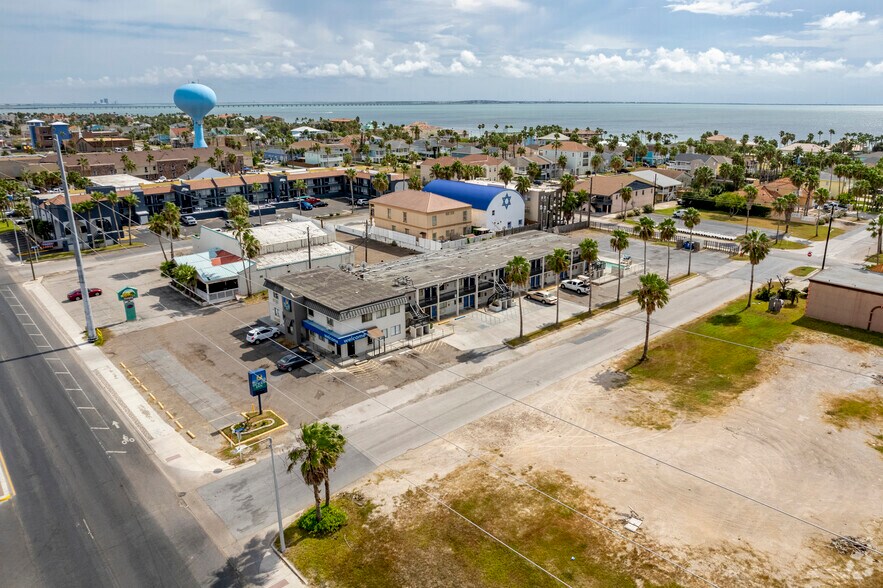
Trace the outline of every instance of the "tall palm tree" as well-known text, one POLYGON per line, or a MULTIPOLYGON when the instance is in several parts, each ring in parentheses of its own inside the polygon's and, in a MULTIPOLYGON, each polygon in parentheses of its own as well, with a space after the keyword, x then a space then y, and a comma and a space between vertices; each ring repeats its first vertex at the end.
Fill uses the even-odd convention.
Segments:
POLYGON ((138 197, 135 195, 130 193, 125 195, 120 198, 122 202, 127 205, 128 211, 128 223, 129 245, 130 247, 132 244, 132 227, 133 225, 132 214, 134 207, 138 205, 139 201, 138 197))
POLYGON ((523 197, 527 194, 531 187, 531 179, 527 176, 518 176, 516 179, 516 191, 523 197))
POLYGON ((649 216, 642 216, 639 221, 638 225, 633 228, 633 233, 643 241, 643 253, 644 257, 643 268, 643 273, 647 274, 647 241, 651 239, 655 236, 656 224, 649 216))
POLYGON ((248 217, 249 212, 247 200, 242 195, 238 194, 230 197, 225 201, 228 219, 232 219, 237 216, 248 217))
POLYGON ((740 237, 738 241, 741 255, 748 256, 751 265, 750 282, 746 309, 750 308, 753 290, 753 286, 755 266, 761 262, 769 254, 771 247, 770 240, 766 234, 757 230, 753 230, 748 233, 740 237))
POLYGON ((753 185, 749 185, 744 188, 745 196, 746 217, 745 232, 746 234, 748 231, 750 210, 756 200, 758 193, 757 188, 753 185))
POLYGON ((786 204, 784 212, 785 224, 785 233, 786 235, 789 231, 791 219, 795 207, 798 203, 798 196, 793 192, 784 196, 783 198, 786 204))
POLYGON ((174 261, 174 241, 180 238, 181 234, 181 229, 180 218, 181 214, 178 206, 172 202, 166 202, 161 213, 165 219, 165 232, 169 239, 170 243, 170 257, 174 261))
POLYGON ((879 214, 878 217, 871 220, 870 221, 866 230, 871 233, 872 238, 876 238, 877 242, 877 255, 880 256, 883 251, 883 214, 879 214))
MULTIPOLYGON (((250 261, 259 255, 261 251, 261 243, 254 235, 251 230, 249 230, 242 234, 242 251, 245 258, 250 261)), ((252 264, 249 262, 248 269, 248 276, 246 281, 247 285, 247 295, 252 296, 251 282, 251 270, 252 264)))
POLYGON ((296 196, 301 197, 305 195, 307 188, 306 182, 302 179, 297 179, 294 184, 294 188, 296 196))
POLYGON ((113 220, 115 229, 116 238, 114 238, 114 243, 119 243, 119 233, 120 233, 118 204, 120 201, 120 196, 114 191, 104 194, 104 199, 109 206, 111 210, 113 220))
POLYGON ((91 192, 90 197, 94 207, 98 209, 98 220, 100 224, 95 220, 92 220, 92 224, 99 229, 103 239, 103 246, 107 247, 107 236, 104 224, 101 210, 102 208, 102 200, 104 200, 104 194, 100 192, 91 192))
POLYGON ((389 181, 389 176, 384 173, 377 173, 372 180, 372 185, 379 195, 382 195, 388 190, 390 182, 389 181))
POLYGON ((327 477, 326 459, 325 454, 328 449, 330 441, 327 436, 323 423, 302 424, 300 434, 299 445, 289 452, 287 458, 288 462, 287 469, 289 473, 299 465, 301 475, 305 483, 313 488, 317 522, 321 521, 322 515, 322 506, 319 486, 324 483, 327 477))
POLYGON ((804 216, 808 215, 810 204, 813 200, 813 194, 819 187, 821 183, 820 174, 820 170, 815 167, 808 167, 804 173, 804 185, 806 192, 806 197, 804 205, 804 216))
POLYGON ((625 209, 626 205, 631 201, 633 192, 631 187, 627 186, 620 189, 620 196, 622 205, 621 210, 621 215, 624 220, 626 218, 625 209))
MULTIPOLYGON (((243 264, 243 274, 247 268, 247 258, 244 244, 246 236, 251 234, 251 225, 247 217, 241 215, 237 215, 231 218, 232 226, 231 231, 239 246, 240 250, 240 254, 243 264)), ((250 281, 246 278, 247 292, 250 297, 251 294, 250 285, 250 281)))
POLYGON ((622 266, 622 251, 629 247, 628 234, 627 232, 621 229, 616 229, 611 233, 610 245, 618 254, 618 273, 617 296, 616 301, 619 302, 621 295, 622 266))
POLYGON ((682 219, 685 225, 690 231, 689 235, 690 247, 688 255, 688 277, 691 273, 691 267, 692 253, 695 247, 692 238, 694 227, 698 226, 702 220, 699 212, 696 208, 690 207, 685 210, 682 219))
POLYGON ((349 184, 351 199, 351 209, 354 209, 354 182, 356 178, 357 173, 356 169, 352 168, 347 168, 344 172, 349 184))
POLYGON ((163 239, 162 235, 165 233, 166 225, 166 221, 165 217, 162 213, 158 213, 151 216, 148 223, 148 229, 157 236, 165 262, 168 258, 163 246, 163 239))
MULTIPOLYGON (((677 228, 673 218, 667 218, 660 223, 658 227, 659 229, 659 238, 664 241, 667 242, 671 241, 677 234, 677 228)), ((667 253, 666 278, 667 283, 670 279, 670 255, 672 247, 666 247, 667 253)))
POLYGON ((518 288, 517 296, 519 304, 519 337, 523 337, 523 316, 522 295, 523 291, 527 286, 530 276, 530 264, 523 256, 516 256, 505 265, 505 279, 508 286, 514 291, 518 288))
POLYGON ((498 173, 499 179, 503 182, 506 187, 509 183, 512 180, 514 173, 511 167, 507 165, 504 165, 499 168, 498 173))
POLYGON ((639 361, 643 362, 648 359, 648 352, 650 325, 650 318, 653 312, 665 306, 669 300, 668 295, 669 283, 654 273, 640 275, 640 284, 637 294, 637 299, 640 306, 646 313, 645 334, 645 338, 642 355, 639 361))
POLYGON ((777 223, 775 241, 777 244, 779 240, 779 232, 780 222, 785 213, 788 203, 784 197, 777 197, 772 203, 771 207, 773 211, 777 217, 776 221, 777 223))
POLYGON ((822 206, 827 202, 830 197, 829 191, 825 188, 819 188, 814 194, 814 205, 816 206, 817 210, 815 226, 815 237, 818 237, 822 206))
POLYGON ((705 166, 701 166, 694 171, 694 176, 692 180, 691 185, 701 193, 708 189, 714 181, 715 177, 714 171, 709 167, 705 166))
MULTIPOLYGON (((586 265, 587 275, 591 276, 591 272, 592 264, 598 259, 599 251, 598 242, 593 239, 587 238, 581 241, 578 246, 579 248, 581 258, 586 265)), ((592 312, 592 302, 593 286, 589 283, 589 311, 592 312)))
POLYGON ((559 321, 560 299, 558 288, 560 288, 561 274, 569 269, 570 261, 570 255, 568 251, 562 248, 555 248, 551 254, 546 257, 545 262, 547 270, 554 272, 556 275, 556 317, 555 324, 557 325, 559 321))

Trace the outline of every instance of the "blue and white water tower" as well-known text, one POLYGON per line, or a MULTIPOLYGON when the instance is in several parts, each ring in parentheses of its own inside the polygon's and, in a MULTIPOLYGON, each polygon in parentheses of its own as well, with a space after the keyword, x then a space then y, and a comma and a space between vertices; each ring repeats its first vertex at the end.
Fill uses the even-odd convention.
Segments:
POLYGON ((210 88, 204 85, 195 83, 188 83, 176 89, 173 98, 175 103, 178 108, 191 117, 193 122, 194 136, 193 148, 207 148, 208 146, 204 138, 203 127, 203 118, 217 105, 217 98, 215 92, 210 88))

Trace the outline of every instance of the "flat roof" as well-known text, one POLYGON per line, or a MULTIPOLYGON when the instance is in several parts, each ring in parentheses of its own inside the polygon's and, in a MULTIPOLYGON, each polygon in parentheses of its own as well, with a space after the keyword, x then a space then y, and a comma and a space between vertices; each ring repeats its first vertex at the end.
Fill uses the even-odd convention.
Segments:
POLYGON ((548 255, 556 248, 563 248, 569 251, 577 249, 576 244, 568 237, 540 231, 526 231, 513 235, 494 238, 459 249, 444 250, 426 253, 370 266, 357 272, 367 280, 377 283, 385 283, 399 290, 408 290, 451 280, 461 277, 472 276, 504 267, 514 256, 519 255, 530 261, 548 255))
POLYGON ((883 273, 874 272, 846 267, 832 267, 824 270, 808 278, 810 282, 818 282, 840 287, 854 289, 876 294, 883 296, 883 273))
POLYGON ((351 252, 350 248, 342 244, 335 242, 311 246, 309 250, 305 247, 299 249, 263 254, 254 259, 257 268, 260 269, 268 268, 295 263, 304 262, 311 258, 314 263, 319 260, 326 258, 347 254, 351 252))
POLYGON ((128 174, 111 174, 107 175, 102 175, 90 176, 88 178, 93 185, 100 187, 127 188, 136 188, 144 184, 151 184, 147 180, 128 174))
POLYGON ((348 310, 402 297, 403 293, 397 289, 378 283, 360 279, 353 274, 338 269, 322 267, 268 279, 297 295, 303 296, 331 310, 341 314, 348 310))
MULTIPOLYGON (((311 222, 307 221, 299 222, 285 222, 271 223, 253 226, 251 230, 254 237, 264 246, 289 243, 289 242, 303 240, 307 238, 307 232, 309 227, 309 235, 311 239, 328 236, 328 232, 311 222)), ((211 229, 231 237, 233 237, 232 231, 227 230, 211 229)))

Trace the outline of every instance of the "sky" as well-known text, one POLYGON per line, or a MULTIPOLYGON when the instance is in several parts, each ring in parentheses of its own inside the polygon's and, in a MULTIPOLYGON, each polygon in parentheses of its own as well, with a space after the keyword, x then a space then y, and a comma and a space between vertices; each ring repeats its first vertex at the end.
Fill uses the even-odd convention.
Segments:
POLYGON ((275 102, 399 100, 544 100, 876 104, 883 102, 883 5, 877 0, 464 0, 217 0, 211 3, 190 0, 42 0, 38 2, 3 2, 4 59, 0 60, 0 103, 92 102, 103 98, 120 102, 170 102, 174 87, 191 80, 213 86, 221 102, 275 102))

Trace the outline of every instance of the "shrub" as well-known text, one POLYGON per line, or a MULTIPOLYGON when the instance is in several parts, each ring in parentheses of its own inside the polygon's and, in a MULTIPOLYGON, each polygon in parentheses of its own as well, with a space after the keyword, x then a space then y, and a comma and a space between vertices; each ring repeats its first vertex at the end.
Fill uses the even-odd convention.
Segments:
POLYGON ((652 213, 654 212, 654 208, 652 204, 645 204, 642 208, 643 212, 647 214, 652 213))
POLYGON ((174 260, 167 261, 161 262, 160 267, 161 275, 169 278, 173 278, 175 270, 177 266, 177 262, 174 260))
POLYGON ((345 525, 347 521, 347 517, 345 512, 332 504, 330 506, 322 508, 322 519, 317 523, 315 516, 315 507, 311 508, 300 517, 297 522, 297 526, 312 536, 325 536, 330 535, 336 532, 345 525))
POLYGON ((755 296, 756 300, 767 302, 771 299, 772 295, 772 289, 767 286, 765 286, 759 290, 755 296))

